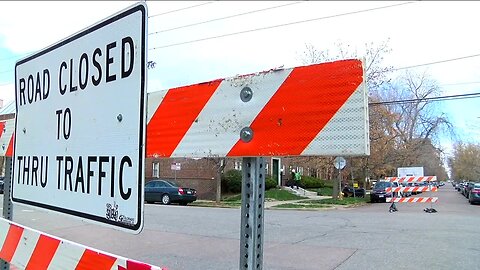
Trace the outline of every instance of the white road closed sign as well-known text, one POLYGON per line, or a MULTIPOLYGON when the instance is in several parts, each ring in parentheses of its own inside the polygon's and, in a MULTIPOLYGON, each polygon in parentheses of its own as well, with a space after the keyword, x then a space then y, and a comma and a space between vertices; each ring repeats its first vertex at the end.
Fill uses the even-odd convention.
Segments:
POLYGON ((143 200, 145 141, 146 58, 147 6, 143 3, 138 3, 94 25, 16 63, 15 77, 16 83, 16 118, 12 198, 14 202, 60 212, 133 233, 139 233, 143 226, 143 200))

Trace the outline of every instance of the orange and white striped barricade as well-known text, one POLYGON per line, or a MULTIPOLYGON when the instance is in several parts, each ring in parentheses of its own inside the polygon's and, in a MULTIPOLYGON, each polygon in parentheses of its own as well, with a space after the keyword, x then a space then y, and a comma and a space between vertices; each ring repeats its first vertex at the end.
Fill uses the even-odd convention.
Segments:
POLYGON ((13 152, 13 142, 15 126, 15 120, 13 117, 12 119, 2 120, 0 122, 0 156, 12 156, 13 152))
MULTIPOLYGON (((392 206, 395 203, 430 203, 432 207, 424 209, 427 212, 431 213, 436 211, 432 206, 438 199, 438 197, 425 197, 403 198, 396 198, 392 197, 385 200, 388 202, 392 202, 392 206)), ((408 176, 406 177, 387 177, 386 181, 392 182, 405 183, 418 183, 435 181, 437 180, 436 176, 408 176)), ((409 192, 426 192, 430 191, 435 192, 439 189, 428 184, 428 186, 408 187, 404 187, 386 188, 386 192, 400 192, 404 191, 409 192)), ((396 208, 395 206, 392 207, 396 208)))
POLYGON ((369 155, 370 151, 368 133, 368 108, 361 60, 344 60, 333 62, 286 69, 274 70, 212 81, 194 85, 150 93, 148 97, 147 116, 147 139, 146 156, 151 157, 217 157, 304 156, 314 155, 335 156, 369 155))
POLYGON ((0 218, 0 258, 14 266, 18 269, 53 269, 64 270, 77 269, 114 270, 166 270, 166 269, 108 253, 53 236, 2 218, 0 218))

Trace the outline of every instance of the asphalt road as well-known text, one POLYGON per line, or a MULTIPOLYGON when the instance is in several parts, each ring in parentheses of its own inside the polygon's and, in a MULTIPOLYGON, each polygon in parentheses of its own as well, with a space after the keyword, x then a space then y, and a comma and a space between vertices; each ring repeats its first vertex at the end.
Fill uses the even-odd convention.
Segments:
MULTIPOLYGON (((297 269, 394 269, 479 269, 480 243, 479 239, 480 205, 470 205, 465 198, 448 183, 433 195, 440 198, 433 206, 438 213, 426 213, 422 210, 431 204, 398 204, 399 212, 389 213, 387 203, 368 204, 363 207, 313 211, 283 210, 265 210, 265 222, 264 269, 292 270, 297 269)), ((14 221, 47 233, 115 254, 174 270, 179 269, 205 269, 216 270, 239 269, 239 243, 240 209, 230 209, 153 205, 145 205, 145 228, 138 236, 95 225, 63 215, 35 210, 20 206, 14 207, 14 221)), ((432 195, 425 193, 417 196, 432 195)))

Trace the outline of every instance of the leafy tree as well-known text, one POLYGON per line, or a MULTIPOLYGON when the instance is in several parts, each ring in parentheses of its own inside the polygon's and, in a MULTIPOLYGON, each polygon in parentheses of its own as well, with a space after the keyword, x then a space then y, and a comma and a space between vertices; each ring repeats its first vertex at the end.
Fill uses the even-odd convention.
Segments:
POLYGON ((480 179, 480 145, 478 144, 469 143, 465 144, 460 142, 454 145, 453 157, 449 158, 449 165, 451 169, 452 174, 452 178, 456 180, 479 181, 480 179))

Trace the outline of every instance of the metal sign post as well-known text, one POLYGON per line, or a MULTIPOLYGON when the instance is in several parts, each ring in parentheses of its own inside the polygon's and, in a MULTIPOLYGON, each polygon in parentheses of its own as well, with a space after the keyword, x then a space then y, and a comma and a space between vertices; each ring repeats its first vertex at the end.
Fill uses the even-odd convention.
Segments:
MULTIPOLYGON (((12 164, 12 157, 6 157, 5 166, 4 190, 3 199, 3 218, 7 219, 8 220, 12 220, 13 218, 13 206, 10 194, 11 194, 11 182, 12 176, 11 178, 12 164)), ((0 267, 1 270, 8 270, 10 269, 9 264, 8 262, 1 260, 0 267)))
POLYGON ((346 160, 342 157, 336 157, 334 161, 334 165, 337 170, 338 168, 338 180, 337 178, 338 184, 337 182, 334 186, 333 192, 335 199, 340 199, 342 198, 341 194, 342 190, 341 185, 341 179, 342 179, 341 175, 341 171, 346 165, 346 160), (337 190, 338 188, 338 192, 337 190))
POLYGON ((256 269, 261 270, 263 267, 263 247, 264 239, 263 235, 264 229, 264 203, 265 181, 264 172, 265 174, 264 158, 259 157, 255 158, 243 158, 242 165, 242 197, 240 235, 240 262, 239 269, 251 270, 256 269))

